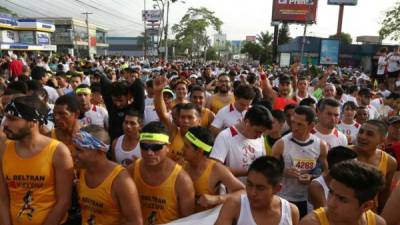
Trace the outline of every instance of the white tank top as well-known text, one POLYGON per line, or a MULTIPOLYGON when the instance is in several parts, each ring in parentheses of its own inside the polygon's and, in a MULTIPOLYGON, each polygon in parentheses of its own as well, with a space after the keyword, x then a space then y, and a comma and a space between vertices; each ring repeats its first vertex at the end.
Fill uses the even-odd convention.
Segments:
MULTIPOLYGON (((327 201, 329 193, 329 188, 322 175, 318 177, 313 180, 312 181, 312 182, 316 182, 320 184, 322 186, 324 193, 325 198, 327 201)), ((314 206, 308 201, 308 213, 312 212, 314 210, 314 206)))
MULTIPOLYGON (((302 174, 310 174, 312 170, 316 167, 318 159, 320 155, 320 140, 317 136, 313 135, 304 143, 293 139, 292 136, 292 132, 282 137, 284 143, 283 158, 285 166, 285 169, 296 168, 300 170, 302 174)), ((300 184, 297 178, 285 177, 283 179, 283 186, 279 196, 290 201, 298 202, 303 201, 307 201, 308 197, 308 185, 300 184)))
MULTIPOLYGON (((251 211, 250 204, 248 198, 246 194, 242 194, 244 195, 241 195, 241 202, 240 215, 237 222, 237 225, 257 225, 253 218, 251 211)), ((281 204, 281 217, 280 221, 278 225, 292 225, 292 220, 290 203, 286 200, 282 198, 280 198, 281 204)))
POLYGON ((133 162, 132 158, 134 157, 141 158, 139 141, 138 143, 134 148, 129 150, 130 151, 125 151, 122 147, 122 145, 125 135, 120 135, 122 136, 118 137, 116 142, 115 149, 115 154, 116 162, 126 167, 127 166, 133 162))

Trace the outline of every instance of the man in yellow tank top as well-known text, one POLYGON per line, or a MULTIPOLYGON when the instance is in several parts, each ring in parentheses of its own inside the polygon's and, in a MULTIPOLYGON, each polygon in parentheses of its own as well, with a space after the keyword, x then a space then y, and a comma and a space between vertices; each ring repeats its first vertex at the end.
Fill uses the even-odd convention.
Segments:
POLYGON ((329 184, 330 190, 330 194, 328 198, 327 207, 318 209, 304 217, 301 221, 299 225, 333 225, 346 224, 369 225, 382 225, 386 224, 383 218, 371 211, 374 207, 374 198, 384 186, 384 178, 378 170, 367 164, 353 160, 347 160, 336 165, 328 172, 332 179, 329 184))
POLYGON ((212 149, 213 141, 213 136, 207 128, 199 127, 191 127, 185 135, 184 146, 184 157, 187 163, 183 166, 192 179, 194 184, 196 199, 196 211, 201 211, 212 207, 222 203, 229 197, 233 195, 240 195, 244 190, 244 185, 223 165, 214 160, 208 158, 209 155, 212 149), (222 195, 219 194, 219 190, 222 183, 228 190, 228 194, 222 195))
POLYGON ((80 178, 78 186, 79 201, 81 208, 82 220, 82 224, 111 225, 133 224, 138 225, 143 225, 140 207, 140 203, 136 187, 128 172, 122 166, 107 159, 106 154, 109 149, 110 137, 105 129, 97 125, 89 125, 78 132, 73 139, 75 147, 74 156, 75 163, 80 169, 80 178))
POLYGON ((208 108, 216 114, 221 108, 234 102, 234 98, 233 94, 231 90, 231 81, 229 75, 225 73, 219 75, 217 81, 216 80, 217 89, 218 89, 217 93, 211 96, 207 105, 208 108))
POLYGON ((145 225, 162 224, 167 223, 182 217, 192 214, 194 210, 194 200, 195 194, 192 181, 187 173, 183 170, 181 166, 172 160, 167 156, 169 139, 166 127, 161 122, 152 122, 143 127, 140 137, 140 145, 142 158, 132 163, 128 169, 134 179, 138 189, 142 211, 143 220, 145 225))
POLYGON ((168 155, 170 158, 179 163, 182 164, 184 160, 183 157, 183 142, 184 136, 189 128, 200 125, 200 118, 201 112, 199 108, 193 103, 188 103, 181 105, 177 113, 178 121, 179 126, 172 121, 171 121, 169 113, 166 108, 165 102, 162 99, 162 90, 167 86, 168 82, 167 78, 163 76, 160 76, 154 79, 153 87, 154 93, 154 102, 156 111, 159 117, 161 122, 167 127, 169 132, 169 136, 171 143, 169 147, 170 151, 168 155))
POLYGON ((49 225, 60 224, 64 222, 70 202, 73 174, 73 164, 71 155, 68 149, 64 144, 40 134, 39 127, 46 123, 47 109, 45 105, 35 96, 25 96, 16 98, 5 108, 4 132, 9 140, 0 144, 0 224, 5 225, 49 225))
POLYGON ((210 126, 213 121, 215 117, 215 114, 209 109, 205 107, 206 93, 204 89, 200 86, 195 85, 191 89, 190 98, 191 102, 197 105, 201 110, 201 124, 199 124, 203 127, 210 127, 210 126))
POLYGON ((399 225, 400 223, 400 215, 399 211, 400 205, 400 186, 397 186, 393 192, 392 193, 385 206, 381 215, 386 220, 387 224, 388 225, 399 225))
POLYGON ((358 153, 357 159, 362 162, 369 164, 375 167, 382 172, 385 178, 385 188, 379 193, 377 201, 377 212, 381 212, 390 194, 391 188, 392 179, 394 174, 397 169, 397 163, 395 159, 391 156, 385 152, 379 149, 379 146, 384 144, 384 141, 387 135, 387 126, 383 121, 379 120, 369 120, 361 126, 357 136, 357 144, 352 148, 358 153))

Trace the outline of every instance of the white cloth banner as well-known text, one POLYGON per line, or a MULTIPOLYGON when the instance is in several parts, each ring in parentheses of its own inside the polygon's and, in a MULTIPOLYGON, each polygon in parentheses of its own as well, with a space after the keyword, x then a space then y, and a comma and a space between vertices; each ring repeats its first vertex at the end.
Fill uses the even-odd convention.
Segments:
POLYGON ((222 207, 222 205, 220 205, 216 207, 205 211, 194 214, 187 217, 176 220, 167 224, 168 225, 194 225, 192 224, 201 225, 210 225, 214 224, 218 217, 220 211, 222 207))

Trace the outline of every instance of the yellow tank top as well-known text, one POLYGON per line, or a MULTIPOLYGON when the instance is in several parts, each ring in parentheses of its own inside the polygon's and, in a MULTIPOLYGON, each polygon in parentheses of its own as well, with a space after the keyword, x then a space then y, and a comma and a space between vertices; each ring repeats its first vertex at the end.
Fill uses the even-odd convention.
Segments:
POLYGON ((140 170, 142 161, 140 158, 135 164, 133 169, 134 179, 136 186, 137 186, 141 204, 143 219, 145 225, 162 224, 167 223, 176 219, 180 217, 177 196, 175 192, 175 185, 178 175, 182 169, 181 165, 176 164, 175 167, 167 179, 157 186, 153 186, 146 184, 141 175, 140 170))
POLYGON ((169 147, 168 157, 177 162, 181 164, 184 162, 183 152, 183 148, 184 144, 183 138, 181 135, 180 129, 178 129, 178 131, 173 139, 170 144, 169 147))
POLYGON ((268 156, 272 156, 272 146, 269 145, 271 144, 269 144, 267 135, 264 135, 264 144, 267 157, 268 156))
POLYGON ((232 95, 230 95, 230 97, 229 101, 225 102, 222 102, 220 99, 218 94, 216 94, 212 96, 210 102, 210 110, 217 114, 218 111, 225 106, 230 104, 234 102, 234 96, 232 95))
POLYGON ((201 124, 199 124, 203 127, 208 127, 210 123, 210 114, 212 111, 207 108, 203 108, 201 114, 201 124))
MULTIPOLYGON (((381 159, 377 168, 383 175, 385 179, 386 178, 388 162, 389 154, 385 152, 381 150, 380 149, 381 153, 381 159)), ((378 199, 379 193, 374 199, 374 207, 373 211, 376 212, 379 206, 379 197, 378 199)))
MULTIPOLYGON (((209 182, 211 174, 211 173, 216 163, 217 162, 213 160, 209 160, 209 162, 206 168, 200 176, 195 180, 193 180, 195 191, 196 202, 199 197, 204 194, 214 195, 215 191, 209 188, 209 182)), ((196 212, 197 212, 201 211, 206 209, 204 208, 199 207, 196 203, 196 212)), ((187 169, 188 165, 188 164, 184 165, 187 169)), ((213 206, 209 207, 212 208, 213 206)))
POLYGON ((85 171, 81 169, 80 174, 81 174, 79 184, 78 190, 79 196, 79 201, 81 208, 82 220, 82 224, 86 224, 91 225, 91 224, 102 225, 118 225, 123 223, 122 218, 121 211, 118 204, 113 200, 111 190, 114 179, 125 169, 121 166, 117 165, 107 177, 101 184, 94 188, 89 188, 86 183, 85 178, 85 171))
MULTIPOLYGON (((314 211, 320 223, 320 225, 329 225, 329 222, 324 208, 320 208, 315 210, 314 211)), ((376 217, 375 213, 374 213, 370 210, 369 210, 365 213, 367 220, 367 225, 376 225, 376 217)))
POLYGON ((59 142, 53 139, 48 145, 35 155, 27 159, 22 158, 15 152, 15 141, 7 141, 2 163, 3 163, 3 174, 6 180, 10 197, 11 219, 13 225, 39 225, 43 223, 56 203, 55 182, 55 172, 53 166, 53 156, 59 142))

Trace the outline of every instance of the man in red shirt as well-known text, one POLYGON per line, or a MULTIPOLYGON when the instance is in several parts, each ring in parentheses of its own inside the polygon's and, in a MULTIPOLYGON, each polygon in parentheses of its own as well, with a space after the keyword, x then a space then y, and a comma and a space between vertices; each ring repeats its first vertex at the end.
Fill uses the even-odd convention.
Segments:
POLYGON ((19 59, 18 61, 17 54, 16 56, 15 54, 11 56, 11 62, 9 64, 8 68, 10 72, 10 76, 11 75, 13 80, 14 80, 22 74, 23 68, 23 64, 19 59))

